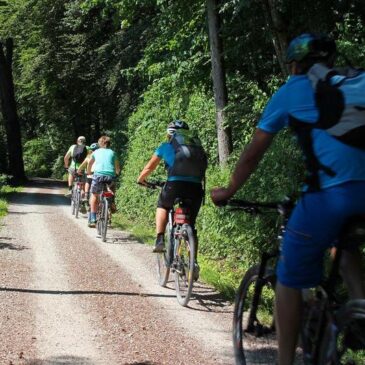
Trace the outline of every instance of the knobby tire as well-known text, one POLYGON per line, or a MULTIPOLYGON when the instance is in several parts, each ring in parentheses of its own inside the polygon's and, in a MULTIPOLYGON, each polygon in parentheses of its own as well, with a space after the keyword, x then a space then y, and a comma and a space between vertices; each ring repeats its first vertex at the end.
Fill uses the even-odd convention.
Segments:
POLYGON ((73 186, 71 193, 71 214, 74 215, 75 215, 75 198, 76 200, 75 194, 76 192, 74 187, 73 186))
POLYGON ((78 218, 79 211, 80 209, 81 196, 81 192, 78 188, 76 191, 76 195, 75 199, 76 197, 75 206, 75 218, 78 218))
POLYGON ((106 238, 108 222, 109 204, 108 200, 104 196, 103 200, 101 218, 102 216, 101 234, 102 238, 102 242, 106 242, 106 238))
POLYGON ((157 253, 156 256, 156 264, 157 268, 158 282, 160 286, 165 287, 168 281, 170 272, 170 258, 171 250, 174 246, 174 239, 173 235, 174 235, 173 229, 169 223, 166 228, 166 235, 167 241, 166 248, 165 252, 157 253))
POLYGON ((97 220, 96 224, 97 234, 99 237, 102 237, 102 204, 102 200, 100 199, 98 203, 97 212, 97 220))
POLYGON ((275 364, 277 360, 277 345, 273 313, 274 309, 274 292, 276 277, 271 269, 267 269, 261 283, 258 287, 258 304, 256 310, 252 307, 253 295, 259 271, 259 264, 250 268, 246 273, 243 278, 236 294, 234 311, 233 326, 233 340, 235 359, 236 365, 267 364, 275 364), (247 328, 249 316, 256 317, 251 328, 247 328))

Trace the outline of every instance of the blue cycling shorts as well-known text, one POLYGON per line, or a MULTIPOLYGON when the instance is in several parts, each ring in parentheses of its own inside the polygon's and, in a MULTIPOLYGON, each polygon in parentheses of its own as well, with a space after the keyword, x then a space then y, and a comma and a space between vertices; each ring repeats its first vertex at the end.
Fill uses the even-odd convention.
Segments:
POLYGON ((352 181, 316 192, 305 193, 298 202, 288 222, 284 236, 277 269, 278 281, 285 286, 299 289, 317 286, 321 282, 323 270, 323 261, 326 250, 334 246, 344 224, 351 216, 365 214, 365 181, 352 181))

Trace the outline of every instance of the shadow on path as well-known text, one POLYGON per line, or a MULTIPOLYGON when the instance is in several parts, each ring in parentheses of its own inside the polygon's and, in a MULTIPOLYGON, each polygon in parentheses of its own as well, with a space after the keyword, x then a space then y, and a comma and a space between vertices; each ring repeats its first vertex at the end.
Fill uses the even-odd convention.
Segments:
POLYGON ((20 251, 29 249, 29 247, 14 244, 2 241, 2 239, 4 239, 8 240, 9 239, 5 238, 0 237, 0 250, 4 250, 7 249, 11 250, 20 251))
MULTIPOLYGON (((100 364, 100 362, 96 363, 89 359, 89 358, 73 356, 58 356, 45 359, 33 359, 26 362, 27 365, 93 365, 100 364)), ((121 363, 121 365, 157 365, 159 364, 147 361, 139 362, 135 362, 121 363)))
POLYGON ((44 188, 56 190, 62 188, 66 188, 67 184, 67 182, 65 181, 53 179, 45 178, 30 178, 28 182, 25 185, 25 187, 44 188))
POLYGON ((35 359, 29 360, 25 363, 28 365, 92 365, 97 364, 93 362, 88 358, 73 356, 57 356, 55 357, 51 357, 47 359, 35 359))
POLYGON ((31 289, 22 288, 0 287, 0 292, 14 292, 36 294, 61 295, 94 295, 117 296, 129 296, 152 297, 157 297, 172 298, 176 296, 174 295, 155 294, 149 293, 142 293, 126 292, 108 291, 86 290, 75 290, 71 291, 53 290, 31 289))
POLYGON ((61 194, 54 194, 38 192, 20 192, 13 195, 10 200, 12 204, 16 206, 19 205, 42 205, 51 206, 66 205, 70 205, 70 199, 65 197, 61 194))

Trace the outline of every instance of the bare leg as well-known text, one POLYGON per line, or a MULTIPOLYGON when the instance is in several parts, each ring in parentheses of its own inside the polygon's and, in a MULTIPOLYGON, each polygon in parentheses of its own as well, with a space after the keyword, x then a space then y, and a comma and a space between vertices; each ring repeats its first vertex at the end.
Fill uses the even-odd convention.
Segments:
POLYGON ((362 280, 362 256, 358 248, 351 250, 342 250, 341 254, 340 267, 340 272, 346 285, 348 289, 349 293, 351 299, 365 299, 365 289, 362 280))
POLYGON ((287 287, 277 282, 276 289, 275 314, 276 318, 276 325, 278 337, 279 355, 279 365, 293 365, 295 353, 300 328, 302 311, 302 299, 300 290, 287 287))
POLYGON ((98 194, 96 194, 92 193, 90 197, 90 209, 91 213, 96 213, 98 201, 98 194))
POLYGON ((166 232, 165 231, 168 219, 168 213, 166 209, 161 208, 157 208, 156 213, 156 234, 162 233, 166 232))
POLYGON ((69 173, 68 176, 68 184, 69 188, 73 186, 72 185, 74 180, 73 174, 69 173))
POLYGON ((87 181, 85 184, 85 199, 89 200, 90 196, 89 193, 90 189, 90 185, 87 181))

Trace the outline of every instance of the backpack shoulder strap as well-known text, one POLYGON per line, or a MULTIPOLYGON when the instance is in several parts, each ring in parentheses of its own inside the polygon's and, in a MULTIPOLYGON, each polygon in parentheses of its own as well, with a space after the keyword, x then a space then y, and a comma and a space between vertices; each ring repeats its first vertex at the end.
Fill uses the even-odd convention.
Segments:
POLYGON ((329 82, 332 76, 337 75, 338 75, 338 73, 335 69, 331 69, 324 65, 319 63, 317 63, 312 66, 307 73, 308 78, 311 82, 313 89, 316 89, 318 82, 321 81, 329 82))

